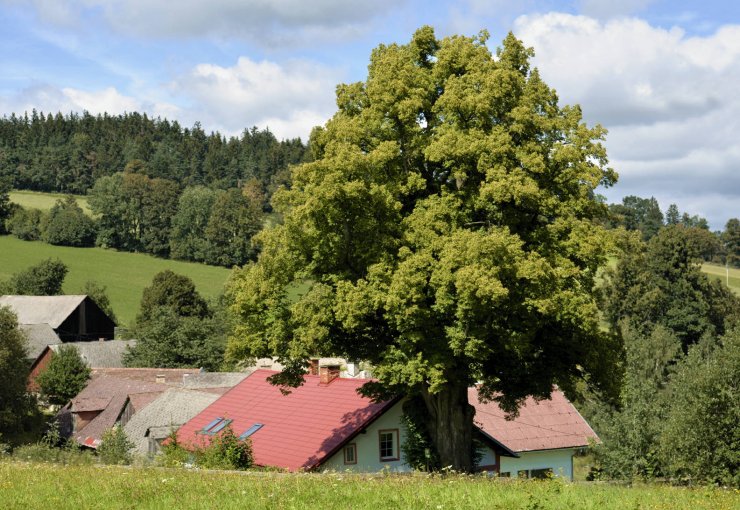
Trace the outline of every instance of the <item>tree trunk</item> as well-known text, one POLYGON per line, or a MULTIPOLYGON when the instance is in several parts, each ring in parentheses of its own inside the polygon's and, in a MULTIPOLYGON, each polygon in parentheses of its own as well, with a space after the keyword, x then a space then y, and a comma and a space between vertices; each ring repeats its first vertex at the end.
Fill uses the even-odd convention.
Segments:
POLYGON ((432 394, 426 389, 422 390, 422 396, 430 416, 429 431, 438 453, 443 467, 451 467, 454 471, 469 472, 473 471, 472 441, 474 409, 468 402, 468 390, 467 385, 455 382, 448 383, 442 391, 432 394))

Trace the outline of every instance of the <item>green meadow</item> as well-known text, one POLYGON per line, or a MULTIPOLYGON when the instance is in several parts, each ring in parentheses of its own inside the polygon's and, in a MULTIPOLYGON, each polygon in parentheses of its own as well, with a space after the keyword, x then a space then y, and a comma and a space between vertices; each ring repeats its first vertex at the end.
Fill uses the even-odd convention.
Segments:
POLYGON ((58 258, 68 266, 69 272, 65 280, 63 291, 67 294, 79 293, 86 281, 93 280, 105 285, 114 310, 122 325, 130 325, 136 316, 143 289, 151 283, 152 278, 156 273, 168 269, 191 278, 194 282, 198 291, 206 297, 214 297, 220 294, 231 270, 225 268, 159 258, 144 254, 114 251, 100 248, 81 248, 54 246, 38 241, 23 241, 9 235, 0 237, 0 281, 9 278, 12 274, 48 258, 58 258))
POLYGON ((737 294, 740 295, 740 269, 732 268, 727 269, 726 267, 712 264, 702 264, 702 271, 708 275, 712 279, 716 279, 729 286, 730 289, 737 294))
POLYGON ((0 500, 4 509, 52 508, 57 509, 167 509, 327 509, 467 509, 612 510, 635 509, 670 510, 732 510, 740 507, 740 494, 736 491, 713 488, 682 488, 656 485, 626 486, 545 481, 496 480, 483 477, 409 475, 292 474, 261 472, 237 473, 233 472, 187 471, 174 469, 55 465, 31 463, 0 462, 0 500))
MULTIPOLYGON (((32 209, 49 210, 58 200, 63 198, 67 195, 62 194, 17 190, 9 193, 11 202, 19 205, 27 209, 32 208, 32 209)), ((77 195, 75 197, 78 204, 87 214, 91 214, 86 197, 77 195)))

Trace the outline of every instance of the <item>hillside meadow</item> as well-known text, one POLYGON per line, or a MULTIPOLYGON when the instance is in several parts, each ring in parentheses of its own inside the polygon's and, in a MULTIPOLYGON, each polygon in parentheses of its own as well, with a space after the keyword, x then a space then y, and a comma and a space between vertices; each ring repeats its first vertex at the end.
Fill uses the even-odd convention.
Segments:
MULTIPOLYGON (((20 190, 16 190, 9 193, 10 201, 23 207, 29 209, 50 210, 58 199, 63 199, 66 195, 62 194, 39 192, 20 190)), ((76 202, 82 208, 84 212, 90 215, 91 213, 86 196, 75 195, 76 202)))
POLYGON ((740 295, 740 269, 734 268, 725 268, 727 267, 713 264, 702 264, 702 271, 708 275, 712 279, 720 280, 725 286, 729 281, 729 287, 735 294, 740 295))
POLYGON ((63 291, 68 294, 79 293, 86 281, 93 280, 107 287, 107 291, 115 313, 122 325, 131 325, 137 313, 143 290, 149 284, 156 273, 168 269, 191 278, 199 292, 206 297, 214 297, 220 294, 231 270, 225 268, 159 258, 144 254, 114 251, 100 248, 81 248, 54 246, 38 241, 23 241, 9 235, 0 237, 0 280, 5 280, 15 273, 48 258, 59 258, 68 266, 69 272, 64 282, 63 291))
POLYGON ((730 510, 740 507, 740 494, 736 491, 711 488, 685 488, 651 485, 629 487, 603 484, 572 484, 555 481, 501 481, 482 477, 409 475, 286 474, 266 472, 243 473, 171 470, 164 469, 85 466, 58 466, 47 464, 0 462, 0 500, 4 509, 50 508, 61 509, 200 509, 205 508, 232 509, 313 509, 317 508, 386 509, 508 509, 571 510, 575 509, 730 510))

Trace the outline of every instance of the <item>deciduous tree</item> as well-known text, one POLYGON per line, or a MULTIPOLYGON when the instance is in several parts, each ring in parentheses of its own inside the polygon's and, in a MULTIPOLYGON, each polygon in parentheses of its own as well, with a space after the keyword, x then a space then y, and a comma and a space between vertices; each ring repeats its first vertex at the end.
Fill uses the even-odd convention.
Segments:
POLYGON ((79 393, 86 386, 91 374, 91 370, 83 360, 76 346, 62 345, 58 352, 53 353, 47 367, 37 378, 41 393, 51 404, 64 405, 79 393))
POLYGON ((5 433, 15 428, 22 420, 23 414, 27 407, 26 390, 26 380, 28 371, 27 350, 27 340, 18 328, 17 319, 14 313, 8 307, 0 307, 0 433, 5 433))
POLYGON ((285 222, 258 235, 262 251, 257 262, 234 274, 228 292, 239 321, 227 350, 232 359, 278 355, 286 369, 271 381, 291 385, 300 384, 310 355, 333 354, 373 362, 378 383, 365 386, 364 392, 379 398, 393 394, 420 395, 426 405, 430 433, 442 465, 471 471, 474 408, 468 403, 468 386, 478 383, 481 398, 494 399, 512 413, 526 396, 547 397, 556 383, 569 392, 582 377, 603 389, 608 383, 613 339, 599 330, 598 311, 592 292, 598 268, 607 260, 606 232, 593 220, 606 212, 593 190, 615 183, 616 174, 608 168, 601 127, 587 128, 578 107, 559 106, 557 97, 528 62, 533 53, 511 34, 493 55, 486 45, 489 36, 436 38, 431 27, 420 28, 408 45, 382 45, 372 52, 367 81, 337 87, 337 114, 312 134, 311 145, 317 160, 293 169, 291 189, 278 191, 271 202, 285 222), (291 282, 307 278, 314 284, 296 303, 286 299, 291 282))

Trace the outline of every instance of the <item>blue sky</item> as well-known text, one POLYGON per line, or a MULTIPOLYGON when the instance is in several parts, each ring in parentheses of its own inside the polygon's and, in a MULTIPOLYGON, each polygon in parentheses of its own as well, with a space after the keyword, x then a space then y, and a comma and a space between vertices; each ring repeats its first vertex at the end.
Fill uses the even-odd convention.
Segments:
POLYGON ((140 111, 175 119, 188 126, 199 120, 205 129, 236 135, 247 126, 269 127, 279 137, 307 136, 312 126, 323 123, 334 111, 334 85, 364 79, 370 51, 380 43, 406 42, 418 26, 432 24, 439 36, 457 33, 472 35, 484 28, 490 31, 492 47, 510 30, 536 50, 535 63, 548 83, 558 91, 562 103, 581 103, 586 120, 609 128, 607 146, 612 166, 620 173, 620 183, 603 193, 614 202, 626 195, 656 196, 664 210, 674 201, 681 210, 707 217, 714 229, 721 229, 728 218, 740 216, 740 49, 740 1, 582 0, 566 1, 460 0, 456 1, 378 0, 363 3, 346 0, 72 0, 0 0, 2 72, 0 76, 0 115, 29 110, 110 112, 140 111))

